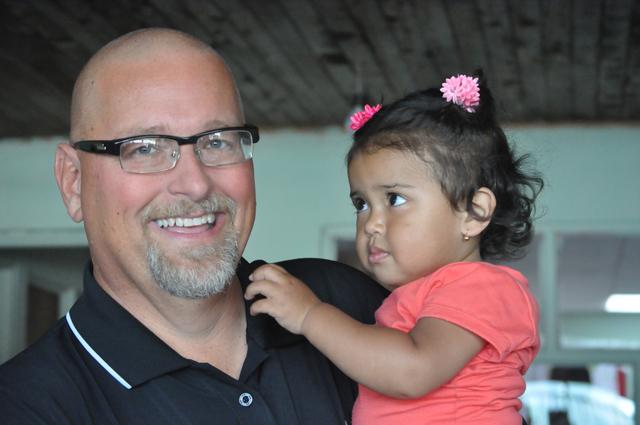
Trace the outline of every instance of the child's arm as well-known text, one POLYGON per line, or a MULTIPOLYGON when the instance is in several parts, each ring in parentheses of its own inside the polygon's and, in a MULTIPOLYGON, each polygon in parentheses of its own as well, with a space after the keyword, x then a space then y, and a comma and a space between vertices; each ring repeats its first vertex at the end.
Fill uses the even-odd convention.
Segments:
POLYGON ((303 335, 347 375, 356 381, 376 391, 395 398, 414 398, 422 396, 450 380, 484 345, 484 340, 463 328, 443 320, 432 318, 421 318, 409 334, 392 329, 363 324, 353 319, 336 308, 320 301, 305 284, 278 266, 268 265, 257 268, 252 275, 253 283, 246 289, 245 298, 252 299, 259 293, 266 297, 255 301, 251 307, 251 314, 265 313, 272 316, 289 331, 303 335))

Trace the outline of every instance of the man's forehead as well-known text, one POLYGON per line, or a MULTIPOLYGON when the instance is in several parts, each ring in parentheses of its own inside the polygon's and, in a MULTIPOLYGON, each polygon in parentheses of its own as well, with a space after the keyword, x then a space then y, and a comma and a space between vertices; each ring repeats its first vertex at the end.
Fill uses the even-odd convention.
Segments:
POLYGON ((110 98, 110 93, 114 88, 128 90, 126 97, 135 97, 135 90, 142 86, 148 88, 151 82, 159 91, 170 87, 180 89, 184 86, 188 90, 195 78, 202 86, 201 91, 218 92, 216 96, 231 94, 236 95, 235 81, 229 69, 220 56, 203 43, 173 36, 168 38, 172 43, 159 43, 163 38, 146 38, 104 48, 104 53, 99 54, 87 73, 80 95, 94 91, 102 98, 110 98))

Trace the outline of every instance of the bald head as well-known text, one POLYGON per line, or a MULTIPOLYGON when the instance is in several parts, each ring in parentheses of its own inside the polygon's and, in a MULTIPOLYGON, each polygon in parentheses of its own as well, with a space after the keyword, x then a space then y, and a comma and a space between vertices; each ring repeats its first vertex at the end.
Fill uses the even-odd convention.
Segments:
POLYGON ((96 137, 92 134, 96 120, 100 119, 100 96, 106 93, 100 91, 101 84, 111 79, 120 69, 137 64, 145 64, 149 67, 166 66, 168 62, 178 61, 191 57, 200 57, 206 59, 215 69, 210 78, 219 78, 222 84, 230 84, 241 112, 241 103, 237 88, 230 71, 218 53, 207 44, 190 35, 176 30, 161 28, 150 28, 130 32, 110 42, 93 55, 81 71, 77 79, 72 93, 70 117, 70 141, 96 137))

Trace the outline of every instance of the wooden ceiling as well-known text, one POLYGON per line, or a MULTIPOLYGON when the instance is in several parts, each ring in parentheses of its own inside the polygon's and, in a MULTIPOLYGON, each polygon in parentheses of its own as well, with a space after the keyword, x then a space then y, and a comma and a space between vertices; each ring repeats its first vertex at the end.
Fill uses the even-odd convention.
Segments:
POLYGON ((236 75, 245 103, 248 120, 262 127, 309 127, 342 124, 359 95, 371 101, 390 101, 415 89, 436 86, 448 75, 483 68, 500 106, 504 122, 640 121, 640 0, 139 0, 0 0, 0 138, 63 134, 68 131, 68 102, 74 78, 90 55, 108 41, 131 30, 151 26, 165 26, 187 31, 205 40, 221 52, 236 75))

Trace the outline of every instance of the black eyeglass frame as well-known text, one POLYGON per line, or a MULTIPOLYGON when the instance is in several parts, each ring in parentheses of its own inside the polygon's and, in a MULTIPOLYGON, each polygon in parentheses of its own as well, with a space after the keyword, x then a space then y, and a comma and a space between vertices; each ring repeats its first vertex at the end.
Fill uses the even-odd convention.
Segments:
POLYGON ((123 143, 133 140, 148 138, 163 138, 173 140, 177 142, 179 146, 190 144, 196 144, 201 137, 224 131, 248 131, 251 135, 253 145, 259 141, 259 132, 258 127, 249 124, 242 126, 221 128, 205 131, 189 137, 182 137, 170 135, 153 134, 130 136, 123 138, 108 140, 84 140, 71 143, 73 148, 86 152, 101 154, 108 154, 120 156, 120 148, 123 143))

